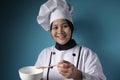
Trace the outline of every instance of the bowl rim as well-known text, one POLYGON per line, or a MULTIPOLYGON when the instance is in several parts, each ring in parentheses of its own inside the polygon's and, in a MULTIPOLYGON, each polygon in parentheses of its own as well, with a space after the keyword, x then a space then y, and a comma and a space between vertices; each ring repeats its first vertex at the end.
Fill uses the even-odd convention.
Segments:
POLYGON ((26 67, 22 67, 18 70, 19 74, 21 73, 25 75, 34 75, 43 73, 43 69, 39 69, 35 68, 37 66, 24 66, 26 67), (29 67, 33 68, 37 70, 41 70, 41 71, 33 74, 31 73, 32 74, 25 73, 21 71, 23 69, 28 67, 29 69, 29 67))

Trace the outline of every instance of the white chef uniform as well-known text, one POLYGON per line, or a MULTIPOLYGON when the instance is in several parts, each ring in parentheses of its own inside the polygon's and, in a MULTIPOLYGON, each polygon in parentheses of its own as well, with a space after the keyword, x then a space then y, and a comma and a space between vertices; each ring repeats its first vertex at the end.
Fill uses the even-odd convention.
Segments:
MULTIPOLYGON (((74 64, 75 67, 79 69, 78 70, 82 71, 83 79, 84 80, 106 80, 106 79, 102 71, 102 68, 99 60, 96 54, 90 50, 91 49, 85 47, 81 47, 78 45, 70 49, 66 50, 58 50, 53 46, 45 49, 41 52, 35 65, 38 66, 44 66, 55 65, 59 62, 61 61, 59 60, 65 60, 71 62, 73 64, 74 64)), ((43 80, 47 80, 48 77, 49 79, 50 80, 74 80, 72 79, 68 79, 64 77, 60 74, 59 73, 57 67, 55 67, 48 69, 44 69, 43 78, 43 80)))

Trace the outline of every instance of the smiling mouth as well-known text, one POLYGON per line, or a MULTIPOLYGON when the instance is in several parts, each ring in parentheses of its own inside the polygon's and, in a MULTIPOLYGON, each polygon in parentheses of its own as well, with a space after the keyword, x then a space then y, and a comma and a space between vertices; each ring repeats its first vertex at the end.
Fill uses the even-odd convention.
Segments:
POLYGON ((64 34, 60 34, 56 37, 60 39, 65 39, 66 35, 64 34))

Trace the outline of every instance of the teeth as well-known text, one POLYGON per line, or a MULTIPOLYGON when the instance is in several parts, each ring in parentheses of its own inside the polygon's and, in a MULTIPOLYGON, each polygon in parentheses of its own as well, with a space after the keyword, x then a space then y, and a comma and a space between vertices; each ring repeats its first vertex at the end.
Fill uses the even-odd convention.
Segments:
POLYGON ((63 39, 61 38, 65 38, 65 35, 58 35, 58 38, 63 39))
POLYGON ((64 38, 64 36, 59 36, 59 38, 64 38))

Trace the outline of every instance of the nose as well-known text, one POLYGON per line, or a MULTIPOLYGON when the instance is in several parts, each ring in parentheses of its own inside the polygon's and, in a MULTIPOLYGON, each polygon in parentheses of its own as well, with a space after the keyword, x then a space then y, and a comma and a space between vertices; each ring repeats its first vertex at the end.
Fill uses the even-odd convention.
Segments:
POLYGON ((58 30, 59 33, 63 33, 64 32, 63 27, 60 26, 58 30))

